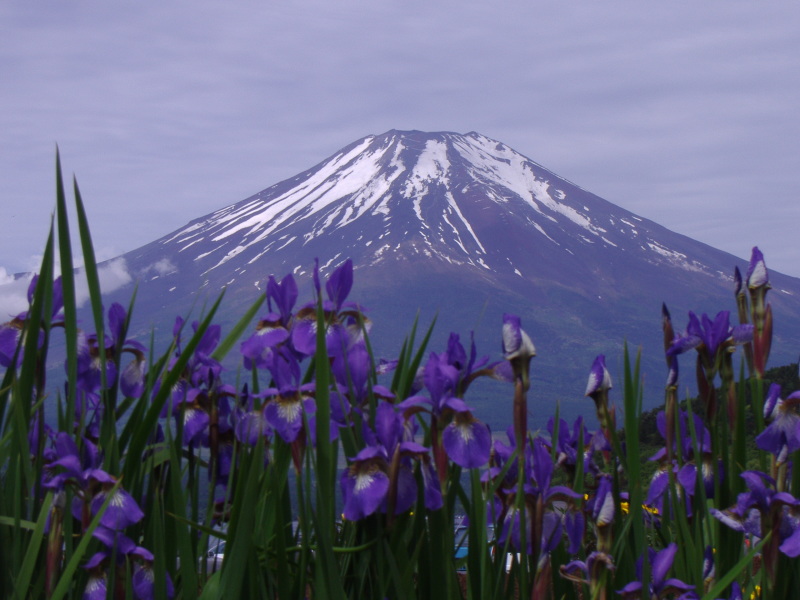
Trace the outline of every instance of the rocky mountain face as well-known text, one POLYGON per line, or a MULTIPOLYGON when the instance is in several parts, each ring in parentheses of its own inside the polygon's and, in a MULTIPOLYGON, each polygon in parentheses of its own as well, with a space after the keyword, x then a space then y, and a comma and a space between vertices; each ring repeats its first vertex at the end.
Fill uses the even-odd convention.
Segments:
MULTIPOLYGON (((417 314, 423 328, 437 317, 431 350, 440 351, 451 330, 468 339, 473 330, 479 353, 499 358, 502 312, 517 312, 537 347, 530 403, 533 423, 542 424, 560 400, 562 414, 593 413, 591 401, 582 397, 588 371, 596 354, 605 353, 611 373, 620 383, 617 397, 621 403, 622 347, 626 340, 633 353, 641 346, 646 407, 661 403, 666 373, 660 327, 661 303, 667 303, 677 330, 685 327, 687 311, 715 313, 720 310, 735 310, 732 277, 734 266, 747 269, 743 260, 673 232, 610 203, 545 169, 502 143, 473 132, 468 134, 391 131, 357 140, 314 167, 242 201, 192 221, 183 228, 123 256, 127 270, 139 284, 135 322, 142 331, 169 331, 176 314, 183 314, 227 289, 220 321, 230 323, 263 292, 267 276, 294 273, 309 299, 315 257, 324 275, 349 257, 355 264, 355 285, 351 298, 365 304, 374 322, 373 341, 380 355, 395 355, 417 314)), ((800 280, 771 272, 776 329, 772 365, 796 360, 800 337, 800 280)), ((484 418, 501 428, 510 418, 510 389, 483 385, 472 400, 484 418)), ((683 359, 683 386, 693 386, 694 356, 683 359)), ((114 293, 122 298, 130 297, 130 287, 114 293)))

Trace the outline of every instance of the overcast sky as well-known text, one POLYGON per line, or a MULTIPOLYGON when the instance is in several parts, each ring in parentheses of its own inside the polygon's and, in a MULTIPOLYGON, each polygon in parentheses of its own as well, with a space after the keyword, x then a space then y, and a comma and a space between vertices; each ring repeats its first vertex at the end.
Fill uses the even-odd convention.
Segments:
POLYGON ((110 258, 154 240, 207 213, 240 200, 312 166, 358 138, 392 129, 477 132, 501 141, 572 182, 641 216, 746 259, 753 244, 764 250, 769 268, 800 277, 800 34, 800 3, 712 2, 505 2, 394 1, 221 2, 172 0, 168 2, 4 2, 0 12, 0 276, 36 267, 53 210, 55 147, 59 146, 66 177, 77 176, 100 258, 110 258))

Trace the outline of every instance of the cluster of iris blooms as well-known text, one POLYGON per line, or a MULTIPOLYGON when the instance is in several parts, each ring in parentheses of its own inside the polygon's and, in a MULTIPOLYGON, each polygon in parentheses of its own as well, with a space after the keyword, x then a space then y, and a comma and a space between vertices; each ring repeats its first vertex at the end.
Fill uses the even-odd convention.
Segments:
MULTIPOLYGON (((317 385, 313 362, 320 359, 320 326, 331 378, 325 383, 330 443, 340 441, 349 454, 338 478, 343 518, 353 523, 381 514, 388 524, 420 504, 429 512, 441 511, 455 473, 477 468, 483 485, 486 520, 498 534, 489 543, 529 570, 532 594, 546 596, 558 576, 597 599, 615 591, 624 598, 698 598, 714 586, 721 563, 710 545, 703 549, 702 580, 690 583, 668 576, 680 549, 673 537, 661 534, 666 521, 691 523, 702 518, 697 509, 710 501, 718 503, 707 512, 751 545, 758 545, 766 590, 775 588, 780 556, 800 556, 800 502, 793 487, 792 458, 800 448, 799 391, 782 398, 779 386, 771 386, 763 402, 763 423, 755 445, 771 456, 767 470, 749 470, 721 444, 722 433, 742 431, 732 356, 736 346, 741 345, 753 379, 763 378, 772 338, 772 310, 765 298, 770 285, 763 257, 756 247, 745 279, 735 272, 739 324, 732 326, 728 310, 713 317, 691 313, 684 334, 675 334, 666 306, 663 315, 667 376, 665 409, 657 419, 666 446, 653 458, 660 465, 636 514, 657 544, 644 546, 636 564, 637 579, 612 590, 621 508, 630 506, 615 408, 609 399, 612 382, 602 354, 592 364, 585 395, 594 401, 599 429, 589 432, 581 417, 571 425, 555 417, 548 424, 548 435, 532 436, 527 424, 531 361, 537 350, 515 314, 503 316, 501 361, 478 356, 473 339, 465 348, 458 334, 452 333, 443 352, 431 352, 410 381, 379 384, 397 367, 397 361, 375 361, 368 342, 370 322, 361 306, 347 300, 353 284, 353 265, 347 261, 333 272, 322 288, 317 267, 313 276, 316 300, 297 307, 298 289, 294 277, 269 278, 266 288, 267 312, 240 346, 243 365, 253 380, 239 389, 225 382, 225 370, 214 354, 222 336, 220 326, 209 325, 189 351, 181 344, 186 324, 180 317, 174 324, 170 368, 182 361, 181 377, 171 382, 151 444, 163 444, 166 435, 206 463, 218 524, 230 517, 237 454, 262 443, 268 449, 282 443, 290 449, 295 471, 302 472, 307 452, 317 444, 317 385), (508 444, 495 437, 464 400, 470 384, 482 375, 514 384, 508 444), (678 407, 678 356, 696 350, 700 414, 678 407), (553 569, 552 554, 559 548, 570 558, 553 569), (742 483, 727 485, 726 476, 742 483)), ((146 515, 116 474, 104 471, 100 442, 105 406, 101 399, 104 386, 116 386, 125 398, 156 397, 164 383, 160 376, 148 387, 148 355, 143 344, 125 337, 128 317, 123 306, 114 303, 107 312, 108 326, 104 339, 78 332, 74 430, 54 432, 37 411, 29 430, 30 448, 40 450, 44 465, 42 487, 55 495, 48 520, 47 581, 57 575, 63 542, 59 538, 65 515, 70 515, 84 532, 95 515, 102 515, 91 535, 104 546, 82 565, 90 572, 84 598, 105 598, 112 566, 120 583, 129 572, 134 597, 154 598, 153 554, 125 534, 146 515), (67 488, 73 501, 68 511, 64 501, 67 488)), ((27 312, 0 327, 0 365, 19 368, 27 312)), ((53 286, 52 324, 60 324, 61 291, 58 279, 53 286)), ((741 598, 742 586, 735 580, 725 587, 729 598, 741 598)), ((166 572, 165 595, 173 596, 173 584, 166 572)))

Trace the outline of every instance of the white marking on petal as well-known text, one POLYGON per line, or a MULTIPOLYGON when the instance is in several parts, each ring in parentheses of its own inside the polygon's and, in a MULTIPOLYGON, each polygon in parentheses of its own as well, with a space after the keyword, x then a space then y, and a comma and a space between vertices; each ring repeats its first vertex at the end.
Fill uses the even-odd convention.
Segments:
POLYGON ((357 493, 362 492, 370 488, 374 482, 375 479, 373 470, 371 468, 368 472, 360 473, 356 476, 355 483, 354 492, 357 493))
POLYGON ((286 422, 293 422, 299 415, 302 409, 302 405, 299 399, 288 399, 280 398, 278 403, 277 410, 279 417, 286 422))

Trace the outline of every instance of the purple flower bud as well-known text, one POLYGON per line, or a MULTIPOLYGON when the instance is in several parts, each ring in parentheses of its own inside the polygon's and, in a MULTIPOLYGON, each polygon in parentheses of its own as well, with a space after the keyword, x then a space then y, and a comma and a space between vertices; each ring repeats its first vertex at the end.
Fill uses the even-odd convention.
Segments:
POLYGON ((752 290, 769 285, 769 277, 763 255, 757 247, 753 247, 749 266, 746 277, 747 287, 752 290))
POLYGON ((591 396, 599 392, 607 391, 612 388, 612 383, 610 375, 605 364, 605 358, 602 354, 597 356, 591 368, 585 393, 585 396, 591 396))
POLYGON ((595 524, 599 527, 609 525, 614 519, 615 510, 611 479, 606 476, 600 478, 599 486, 596 493, 587 506, 591 512, 592 518, 595 524))
POLYGON ((511 360, 517 358, 529 358, 536 355, 536 350, 530 338, 527 334, 521 327, 521 319, 516 315, 508 314, 504 314, 503 318, 502 339, 502 347, 505 360, 511 360))

